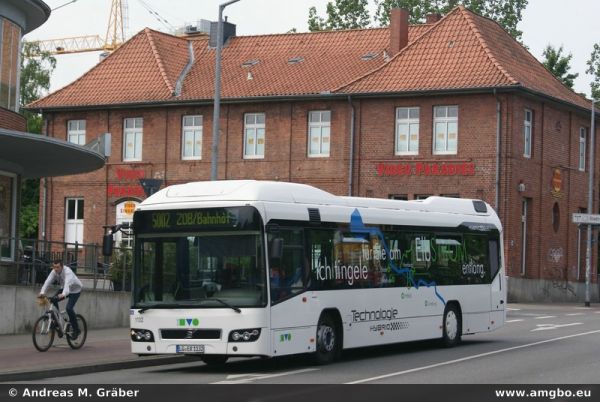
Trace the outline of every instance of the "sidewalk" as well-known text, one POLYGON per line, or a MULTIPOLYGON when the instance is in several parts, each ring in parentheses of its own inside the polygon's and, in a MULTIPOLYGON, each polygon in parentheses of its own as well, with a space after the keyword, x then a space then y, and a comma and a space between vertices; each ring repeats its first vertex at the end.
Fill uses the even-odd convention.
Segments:
POLYGON ((27 381, 51 377, 55 377, 112 370, 182 362, 190 359, 183 356, 152 356, 140 357, 131 353, 129 328, 113 328, 111 329, 93 329, 88 331, 88 337, 83 347, 79 350, 74 350, 69 347, 65 339, 56 337, 53 346, 46 352, 38 352, 33 345, 31 334, 17 335, 0 335, 0 382, 27 381))

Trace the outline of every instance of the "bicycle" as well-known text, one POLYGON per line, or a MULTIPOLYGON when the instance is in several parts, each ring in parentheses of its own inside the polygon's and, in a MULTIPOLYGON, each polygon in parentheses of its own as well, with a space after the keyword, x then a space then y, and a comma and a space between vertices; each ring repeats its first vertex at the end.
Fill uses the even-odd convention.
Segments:
POLYGON ((87 337, 87 325, 84 317, 79 314, 76 315, 78 325, 80 332, 79 336, 74 340, 72 336, 72 328, 66 311, 61 311, 55 306, 54 302, 58 300, 56 296, 50 298, 46 296, 42 296, 38 298, 38 303, 46 309, 42 316, 38 318, 33 327, 32 337, 34 346, 38 351, 43 352, 47 351, 52 345, 57 334, 60 339, 66 335, 67 342, 72 349, 80 349, 83 345, 87 337))

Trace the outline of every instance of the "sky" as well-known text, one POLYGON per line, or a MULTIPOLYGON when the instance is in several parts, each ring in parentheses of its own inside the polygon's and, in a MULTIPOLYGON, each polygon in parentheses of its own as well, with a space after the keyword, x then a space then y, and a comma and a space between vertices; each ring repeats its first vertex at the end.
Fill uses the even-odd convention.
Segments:
MULTIPOLYGON (((579 74, 574 86, 575 91, 589 95, 592 77, 585 72, 594 43, 600 43, 600 0, 529 0, 518 27, 523 33, 522 40, 536 58, 543 60, 542 52, 549 43, 557 48, 562 45, 565 54, 572 53, 571 72, 579 74)), ((298 32, 307 31, 308 9, 314 5, 320 15, 324 16, 327 2, 332 0, 241 0, 226 7, 224 15, 237 26, 237 35, 284 33, 295 27, 298 32)), ((128 38, 146 27, 166 32, 175 27, 181 27, 202 19, 216 21, 218 17, 218 7, 226 0, 126 0, 128 5, 128 38)), ((57 9, 72 0, 43 0, 54 10, 46 23, 26 36, 25 40, 41 40, 97 34, 104 38, 107 29, 111 0, 79 0, 57 9)), ((61 88, 81 76, 99 61, 99 52, 56 56, 57 66, 51 78, 51 92, 61 88)), ((375 10, 374 1, 370 0, 372 16, 375 10)))

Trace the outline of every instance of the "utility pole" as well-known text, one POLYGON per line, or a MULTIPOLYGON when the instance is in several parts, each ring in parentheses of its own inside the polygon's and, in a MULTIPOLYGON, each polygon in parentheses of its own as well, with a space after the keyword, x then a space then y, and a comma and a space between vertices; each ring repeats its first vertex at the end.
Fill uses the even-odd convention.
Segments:
MULTIPOLYGON (((591 124, 589 159, 589 166, 590 172, 588 185, 589 189, 588 196, 588 214, 593 214, 594 178, 595 163, 594 158, 595 136, 595 101, 593 98, 592 101, 591 124)), ((590 307, 590 285, 591 279, 592 233, 593 224, 588 224, 586 256, 585 293, 585 307, 590 307)))
POLYGON ((217 37, 215 69, 214 106, 213 114, 212 141, 211 177, 211 181, 217 180, 218 162, 218 153, 220 137, 219 133, 220 127, 220 110, 221 88, 221 56, 223 36, 223 10, 229 5, 237 2, 241 0, 232 0, 219 5, 219 9, 217 31, 217 37))

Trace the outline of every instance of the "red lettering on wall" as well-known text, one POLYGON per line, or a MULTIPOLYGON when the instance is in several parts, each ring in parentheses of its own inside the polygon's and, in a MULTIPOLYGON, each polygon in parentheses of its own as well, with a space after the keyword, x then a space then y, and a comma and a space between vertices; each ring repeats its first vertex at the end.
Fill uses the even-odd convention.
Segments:
POLYGON ((412 175, 419 176, 470 176, 475 174, 475 163, 427 163, 417 162, 412 164, 402 163, 393 164, 387 163, 376 163, 376 173, 378 177, 403 176, 408 176, 412 175))
POLYGON ((145 171, 142 169, 130 169, 132 170, 116 168, 116 172, 117 178, 122 181, 125 180, 133 181, 134 180, 140 179, 145 177, 145 171))
POLYGON ((140 186, 128 186, 108 185, 107 190, 107 195, 110 197, 137 197, 144 198, 145 194, 143 188, 140 186))

